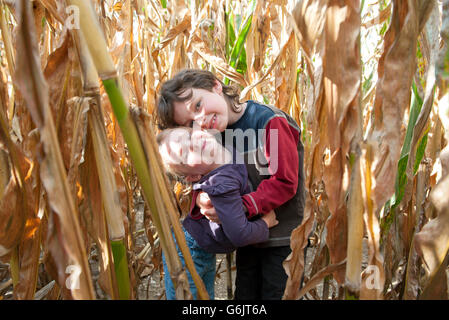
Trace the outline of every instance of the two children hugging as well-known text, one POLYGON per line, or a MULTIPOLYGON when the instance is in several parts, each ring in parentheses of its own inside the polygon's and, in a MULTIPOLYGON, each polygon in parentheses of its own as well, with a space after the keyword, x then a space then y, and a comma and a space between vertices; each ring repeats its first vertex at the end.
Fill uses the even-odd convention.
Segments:
MULTIPOLYGON (((158 139, 163 160, 173 172, 185 177, 186 181, 193 182, 192 205, 189 215, 183 222, 186 238, 198 272, 203 279, 210 296, 213 300, 213 279, 210 275, 215 272, 215 253, 230 252, 236 248, 236 261, 235 300, 282 299, 287 279, 282 263, 290 252, 290 237, 292 230, 301 223, 304 207, 304 177, 303 162, 304 150, 300 138, 300 129, 294 120, 279 109, 252 101, 238 102, 238 92, 221 82, 213 73, 201 70, 183 70, 162 85, 158 102, 157 121, 160 129, 183 127, 200 127, 202 131, 182 128, 162 132, 158 139), (221 148, 213 135, 203 130, 209 130, 222 133, 222 137, 231 130, 245 132, 264 132, 263 136, 243 141, 238 139, 221 139, 229 144, 221 148), (205 160, 204 153, 209 155, 205 160)), ((167 299, 174 299, 171 280, 166 276, 167 299)), ((192 293, 196 297, 195 287, 189 275, 192 293)))

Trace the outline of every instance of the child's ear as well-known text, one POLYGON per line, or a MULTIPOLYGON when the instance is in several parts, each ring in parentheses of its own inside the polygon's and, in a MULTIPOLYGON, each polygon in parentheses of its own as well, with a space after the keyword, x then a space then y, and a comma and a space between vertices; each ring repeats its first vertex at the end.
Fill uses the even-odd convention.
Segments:
POLYGON ((216 92, 220 94, 221 92, 222 94, 222 87, 221 83, 217 80, 215 80, 215 84, 213 88, 216 92))
POLYGON ((188 182, 196 182, 200 180, 201 179, 201 175, 189 175, 185 177, 185 180, 188 182))

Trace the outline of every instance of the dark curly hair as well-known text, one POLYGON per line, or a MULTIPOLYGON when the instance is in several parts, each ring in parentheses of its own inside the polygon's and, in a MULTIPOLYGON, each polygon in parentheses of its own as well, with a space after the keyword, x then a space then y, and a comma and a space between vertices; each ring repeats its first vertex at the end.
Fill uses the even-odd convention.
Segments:
POLYGON ((174 102, 182 102, 191 98, 192 93, 182 97, 180 97, 185 91, 187 89, 195 88, 211 91, 215 85, 216 81, 220 82, 222 86, 222 91, 229 106, 236 112, 240 112, 239 101, 239 96, 238 89, 232 86, 227 86, 211 72, 205 70, 193 69, 186 69, 179 72, 171 79, 163 83, 160 90, 155 118, 157 124, 160 130, 161 130, 178 126, 174 120, 174 102))

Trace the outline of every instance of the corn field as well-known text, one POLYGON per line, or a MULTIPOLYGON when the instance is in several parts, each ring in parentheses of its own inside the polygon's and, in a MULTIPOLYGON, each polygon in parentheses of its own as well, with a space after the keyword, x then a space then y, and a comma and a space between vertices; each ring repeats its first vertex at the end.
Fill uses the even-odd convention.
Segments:
POLYGON ((242 101, 251 99, 275 106, 290 114, 300 125, 305 148, 306 206, 303 222, 291 235, 292 252, 283 265, 289 277, 283 299, 329 300, 358 299, 414 300, 419 299, 448 299, 449 191, 449 0, 193 0, 189 1, 145 0, 0 0, 0 299, 145 299, 138 290, 144 281, 150 291, 157 274, 174 279, 179 299, 191 299, 187 278, 176 251, 172 231, 179 244, 197 286, 200 300, 209 298, 194 268, 179 224, 179 212, 188 210, 190 201, 181 184, 169 180, 164 173, 153 135, 157 134, 153 119, 159 86, 183 68, 209 69, 225 82, 240 87, 242 101), (165 253, 170 274, 162 274, 161 251, 165 253))

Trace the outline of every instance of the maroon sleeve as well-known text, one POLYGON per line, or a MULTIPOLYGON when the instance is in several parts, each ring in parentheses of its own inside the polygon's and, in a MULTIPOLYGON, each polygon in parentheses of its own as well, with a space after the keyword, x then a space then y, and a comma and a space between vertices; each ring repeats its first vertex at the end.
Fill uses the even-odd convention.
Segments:
POLYGON ((200 209, 196 204, 196 199, 200 192, 197 190, 193 190, 192 193, 192 199, 190 209, 190 213, 191 217, 195 220, 201 219, 203 216, 200 211, 200 209))
POLYGON ((248 211, 248 219, 260 213, 265 214, 285 203, 289 200, 296 194, 298 183, 299 157, 297 150, 297 146, 299 139, 299 132, 294 128, 290 126, 285 118, 280 117, 276 117, 269 121, 266 127, 266 137, 265 154, 269 164, 277 160, 277 165, 272 166, 278 170, 274 171, 271 177, 261 182, 256 191, 245 195, 242 197, 244 204, 248 211), (269 133, 270 130, 277 130, 277 141, 270 140, 271 135, 269 133), (277 143, 277 153, 270 154, 270 147, 275 147, 277 143))

